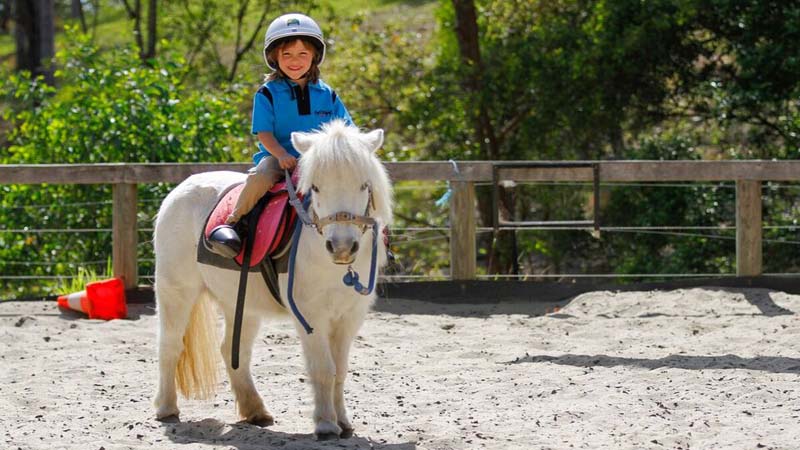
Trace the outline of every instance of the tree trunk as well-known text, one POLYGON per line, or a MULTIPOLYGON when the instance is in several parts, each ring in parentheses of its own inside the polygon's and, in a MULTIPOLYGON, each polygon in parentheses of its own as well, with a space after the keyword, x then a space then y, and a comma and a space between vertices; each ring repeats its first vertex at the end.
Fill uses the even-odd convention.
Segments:
POLYGON ((0 34, 5 34, 9 32, 9 24, 11 17, 11 0, 0 0, 0 34))
POLYGON ((43 76, 48 85, 53 83, 52 59, 54 55, 54 0, 14 0, 14 9, 17 63, 17 70, 28 70, 35 76, 43 76))
POLYGON ((128 3, 128 0, 121 0, 125 8, 129 18, 134 21, 133 26, 134 30, 133 30, 135 41, 139 51, 140 60, 145 61, 145 45, 143 39, 141 28, 141 19, 142 15, 141 0, 133 0, 132 5, 128 3))
POLYGON ((83 9, 82 0, 71 0, 71 18, 79 20, 81 24, 81 28, 84 34, 87 32, 87 26, 83 9))
POLYGON ((157 37, 157 14, 158 4, 157 0, 148 0, 147 34, 146 38, 142 32, 142 0, 133 0, 131 5, 127 0, 121 0, 130 19, 134 21, 134 34, 139 53, 140 60, 145 63, 156 55, 157 37))
POLYGON ((148 15, 148 23, 147 27, 148 31, 147 42, 147 49, 143 55, 143 60, 154 58, 156 55, 157 33, 157 0, 149 0, 148 15))
POLYGON ((477 106, 477 111, 473 112, 474 117, 476 137, 482 151, 482 159, 499 160, 499 150, 495 131, 490 119, 488 110, 482 90, 482 78, 484 70, 480 53, 479 36, 475 5, 473 0, 453 0, 455 12, 455 27, 462 63, 465 67, 466 75, 463 85, 465 90, 477 106))
POLYGON ((16 66, 17 70, 21 71, 25 70, 33 72, 36 66, 34 50, 36 46, 34 39, 34 32, 35 12, 33 3, 23 0, 14 0, 13 5, 13 13, 15 25, 16 53, 16 66))
MULTIPOLYGON (((477 16, 474 0, 452 0, 455 12, 455 28, 462 64, 466 73, 463 83, 464 90, 477 108, 471 112, 476 141, 480 144, 481 153, 480 159, 497 160, 501 159, 496 131, 491 121, 482 81, 484 69, 481 57, 477 16)), ((484 244, 490 248, 487 265, 488 273, 507 273, 513 265, 513 232, 501 231, 491 237, 491 241, 484 244)), ((479 211, 484 224, 492 224, 492 197, 488 195, 478 195, 479 211)), ((500 191, 501 202, 500 209, 509 209, 508 194, 501 186, 500 191)), ((512 218, 513 212, 505 215, 512 218)))

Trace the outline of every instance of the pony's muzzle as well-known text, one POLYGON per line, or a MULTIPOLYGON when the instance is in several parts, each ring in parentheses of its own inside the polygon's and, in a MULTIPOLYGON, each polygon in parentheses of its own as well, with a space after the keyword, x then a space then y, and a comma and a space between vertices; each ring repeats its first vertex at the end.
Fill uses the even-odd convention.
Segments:
POLYGON ((350 264, 354 261, 359 249, 359 243, 357 240, 349 239, 340 239, 330 238, 326 240, 326 249, 332 257, 334 263, 339 264, 350 264))

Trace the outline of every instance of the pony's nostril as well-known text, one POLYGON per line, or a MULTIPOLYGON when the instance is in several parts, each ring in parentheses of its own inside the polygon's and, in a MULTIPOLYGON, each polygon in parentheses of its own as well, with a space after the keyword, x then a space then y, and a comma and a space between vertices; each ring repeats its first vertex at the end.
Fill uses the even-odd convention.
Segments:
POLYGON ((327 240, 326 243, 326 248, 329 253, 334 253, 334 249, 331 240, 327 240))
POLYGON ((351 254, 356 254, 358 251, 359 247, 359 243, 357 242, 358 241, 354 242, 351 248, 351 254))

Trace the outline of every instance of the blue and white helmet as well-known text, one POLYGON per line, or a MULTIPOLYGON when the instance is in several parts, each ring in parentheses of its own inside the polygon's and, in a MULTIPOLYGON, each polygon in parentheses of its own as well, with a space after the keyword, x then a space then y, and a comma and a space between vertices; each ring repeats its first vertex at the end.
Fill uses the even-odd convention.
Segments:
POLYGON ((264 59, 269 68, 273 70, 278 70, 277 62, 271 60, 268 56, 274 45, 283 38, 294 36, 304 36, 312 38, 316 45, 318 53, 317 65, 320 65, 324 59, 326 48, 322 31, 318 24, 312 19, 305 15, 297 13, 289 13, 281 16, 272 21, 266 32, 263 53, 264 59))

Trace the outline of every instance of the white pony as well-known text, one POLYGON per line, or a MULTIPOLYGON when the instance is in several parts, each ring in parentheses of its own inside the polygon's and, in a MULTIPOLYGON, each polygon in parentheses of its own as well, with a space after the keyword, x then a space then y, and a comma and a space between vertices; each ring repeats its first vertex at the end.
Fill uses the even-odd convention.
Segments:
MULTIPOLYGON (((373 233, 354 223, 330 221, 318 232, 305 225, 298 245, 293 295, 298 309, 313 328, 313 333, 308 335, 295 316, 280 307, 272 298, 259 273, 250 273, 241 332, 240 368, 231 369, 231 348, 239 272, 198 264, 196 260, 198 242, 208 213, 227 186, 244 180, 245 174, 221 171, 193 175, 177 186, 163 201, 155 223, 154 242, 156 260, 155 287, 158 315, 159 388, 154 402, 158 420, 178 417, 176 385, 186 397, 209 398, 216 389, 217 362, 216 315, 210 307, 212 301, 218 305, 225 319, 225 331, 221 350, 240 415, 247 422, 261 426, 271 425, 273 421, 254 385, 250 370, 252 348, 263 318, 270 316, 292 317, 303 347, 307 371, 313 388, 315 433, 319 439, 351 435, 353 429, 345 407, 343 386, 346 378, 351 345, 374 299, 374 293, 364 296, 342 282, 348 264, 365 279, 370 272, 373 233)), ((379 129, 365 134, 341 121, 333 121, 316 133, 292 133, 292 143, 303 156, 299 162, 299 190, 313 198, 308 213, 317 218, 342 217, 341 213, 370 216, 382 228, 392 221, 392 189, 386 170, 374 153, 383 142, 383 131, 379 129)), ((383 239, 378 238, 378 268, 387 262, 383 239)), ((287 300, 287 277, 281 274, 279 281, 282 298, 287 300)))

